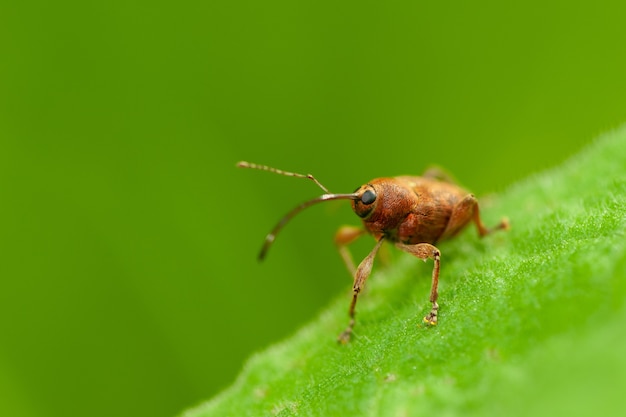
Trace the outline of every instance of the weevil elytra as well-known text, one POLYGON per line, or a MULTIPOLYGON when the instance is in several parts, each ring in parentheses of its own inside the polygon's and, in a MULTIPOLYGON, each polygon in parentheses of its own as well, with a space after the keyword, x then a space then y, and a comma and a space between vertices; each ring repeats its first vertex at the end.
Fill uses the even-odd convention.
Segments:
POLYGON ((323 195, 300 204, 283 217, 266 237, 258 258, 262 260, 279 232, 291 218, 309 206, 325 201, 343 199, 351 200, 352 210, 362 219, 363 227, 342 226, 335 235, 335 242, 343 260, 354 279, 353 294, 349 309, 349 325, 338 337, 338 342, 346 343, 350 340, 355 323, 355 309, 358 295, 363 288, 372 268, 375 256, 384 241, 389 241, 398 248, 423 260, 432 259, 434 263, 430 296, 431 310, 423 319, 427 324, 437 325, 438 306, 437 301, 441 252, 433 245, 443 240, 451 238, 473 221, 480 237, 500 229, 509 229, 508 219, 504 218, 494 228, 487 228, 481 221, 478 203, 474 195, 455 184, 449 176, 437 169, 428 170, 421 176, 402 176, 390 178, 377 178, 357 188, 355 192, 347 194, 332 194, 311 174, 305 175, 241 161, 237 167, 257 169, 284 175, 312 180, 324 191, 323 195), (377 242, 372 250, 356 268, 347 246, 365 233, 371 234, 377 242))

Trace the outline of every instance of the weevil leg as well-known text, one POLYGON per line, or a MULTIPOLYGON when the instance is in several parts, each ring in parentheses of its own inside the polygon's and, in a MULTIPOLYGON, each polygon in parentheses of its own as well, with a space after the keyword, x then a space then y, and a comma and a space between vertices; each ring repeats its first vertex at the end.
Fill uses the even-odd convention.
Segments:
POLYGON ((354 277, 356 272, 356 267, 352 256, 347 246, 366 233, 364 229, 353 226, 341 226, 335 235, 334 241, 338 248, 338 250, 351 276, 354 277))
POLYGON ((452 184, 456 184, 458 183, 454 176, 447 171, 441 167, 435 165, 427 168, 422 175, 422 177, 434 179, 452 184))
POLYGON ((422 320, 431 325, 437 325, 437 315, 439 307, 437 303, 438 295, 438 288, 441 252, 434 246, 427 243, 422 243, 413 245, 409 245, 400 243, 396 243, 396 246, 400 249, 413 255, 425 261, 428 259, 433 259, 434 263, 432 274, 432 281, 429 301, 433 304, 430 313, 422 320))
POLYGON ((355 308, 358 295, 364 286, 366 281, 370 274, 376 254, 383 243, 384 237, 381 237, 370 253, 362 260, 358 267, 354 276, 353 295, 349 310, 350 321, 348 326, 338 337, 338 342, 342 344, 349 343, 355 323, 355 308))
POLYGON ((501 220, 499 224, 492 228, 487 228, 483 223, 480 217, 479 205, 477 200, 473 194, 469 194, 454 206, 452 213, 446 228, 441 236, 440 240, 451 237, 457 234, 469 221, 473 221, 476 226, 479 235, 482 237, 497 230, 509 228, 509 224, 508 219, 504 218, 501 220))

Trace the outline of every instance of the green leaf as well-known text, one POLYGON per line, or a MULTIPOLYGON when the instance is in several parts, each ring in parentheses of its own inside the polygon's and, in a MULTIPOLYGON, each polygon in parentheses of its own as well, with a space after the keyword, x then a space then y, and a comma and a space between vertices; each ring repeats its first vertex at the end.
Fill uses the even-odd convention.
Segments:
POLYGON ((377 264, 357 307, 357 323, 353 340, 348 346, 337 345, 335 337, 346 325, 350 295, 347 291, 311 322, 287 340, 251 357, 232 386, 207 403, 185 413, 185 417, 262 415, 335 416, 488 415, 615 415, 624 407, 621 400, 626 384, 626 250, 626 127, 605 135, 564 165, 518 183, 499 196, 480 201, 485 224, 493 225, 503 216, 509 216, 513 229, 478 239, 474 229, 439 245, 442 255, 438 327, 425 326, 421 319, 429 310, 428 296, 432 263, 424 264, 409 255, 395 255, 392 264, 386 267, 377 264))

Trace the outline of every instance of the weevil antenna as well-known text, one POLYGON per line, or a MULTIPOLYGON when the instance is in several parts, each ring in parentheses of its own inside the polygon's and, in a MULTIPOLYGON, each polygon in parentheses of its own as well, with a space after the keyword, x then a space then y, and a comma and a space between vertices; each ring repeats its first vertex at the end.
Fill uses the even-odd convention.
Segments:
POLYGON ((311 174, 302 174, 291 172, 285 171, 275 168, 264 165, 261 165, 244 161, 239 161, 236 166, 242 168, 247 168, 260 170, 275 173, 281 175, 294 177, 299 178, 303 178, 312 180, 317 185, 327 194, 330 194, 330 191, 325 187, 311 174))
POLYGON ((274 241, 277 235, 283 227, 287 224, 290 219, 303 210, 315 204, 326 201, 343 199, 356 200, 360 198, 355 192, 350 194, 324 194, 318 197, 303 203, 293 209, 282 218, 266 237, 259 255, 259 260, 263 260, 266 256, 267 252, 274 241))

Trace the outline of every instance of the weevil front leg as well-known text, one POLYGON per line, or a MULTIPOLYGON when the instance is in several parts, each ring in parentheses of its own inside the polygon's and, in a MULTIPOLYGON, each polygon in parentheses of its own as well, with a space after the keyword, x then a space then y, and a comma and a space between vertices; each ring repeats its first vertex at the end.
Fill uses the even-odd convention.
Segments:
POLYGON ((383 242, 384 237, 381 237, 370 253, 361 262, 358 267, 354 276, 353 295, 349 310, 350 321, 348 326, 338 337, 338 342, 342 344, 349 343, 355 323, 355 308, 358 296, 371 272, 375 256, 383 242))
POLYGON ((431 325, 436 325, 437 323, 438 306, 437 302, 438 296, 438 286, 440 266, 440 262, 441 252, 434 246, 427 243, 423 243, 412 245, 397 243, 396 246, 400 249, 413 255, 425 261, 428 259, 433 259, 434 263, 432 274, 432 281, 429 301, 433 304, 430 313, 422 320, 431 325))

